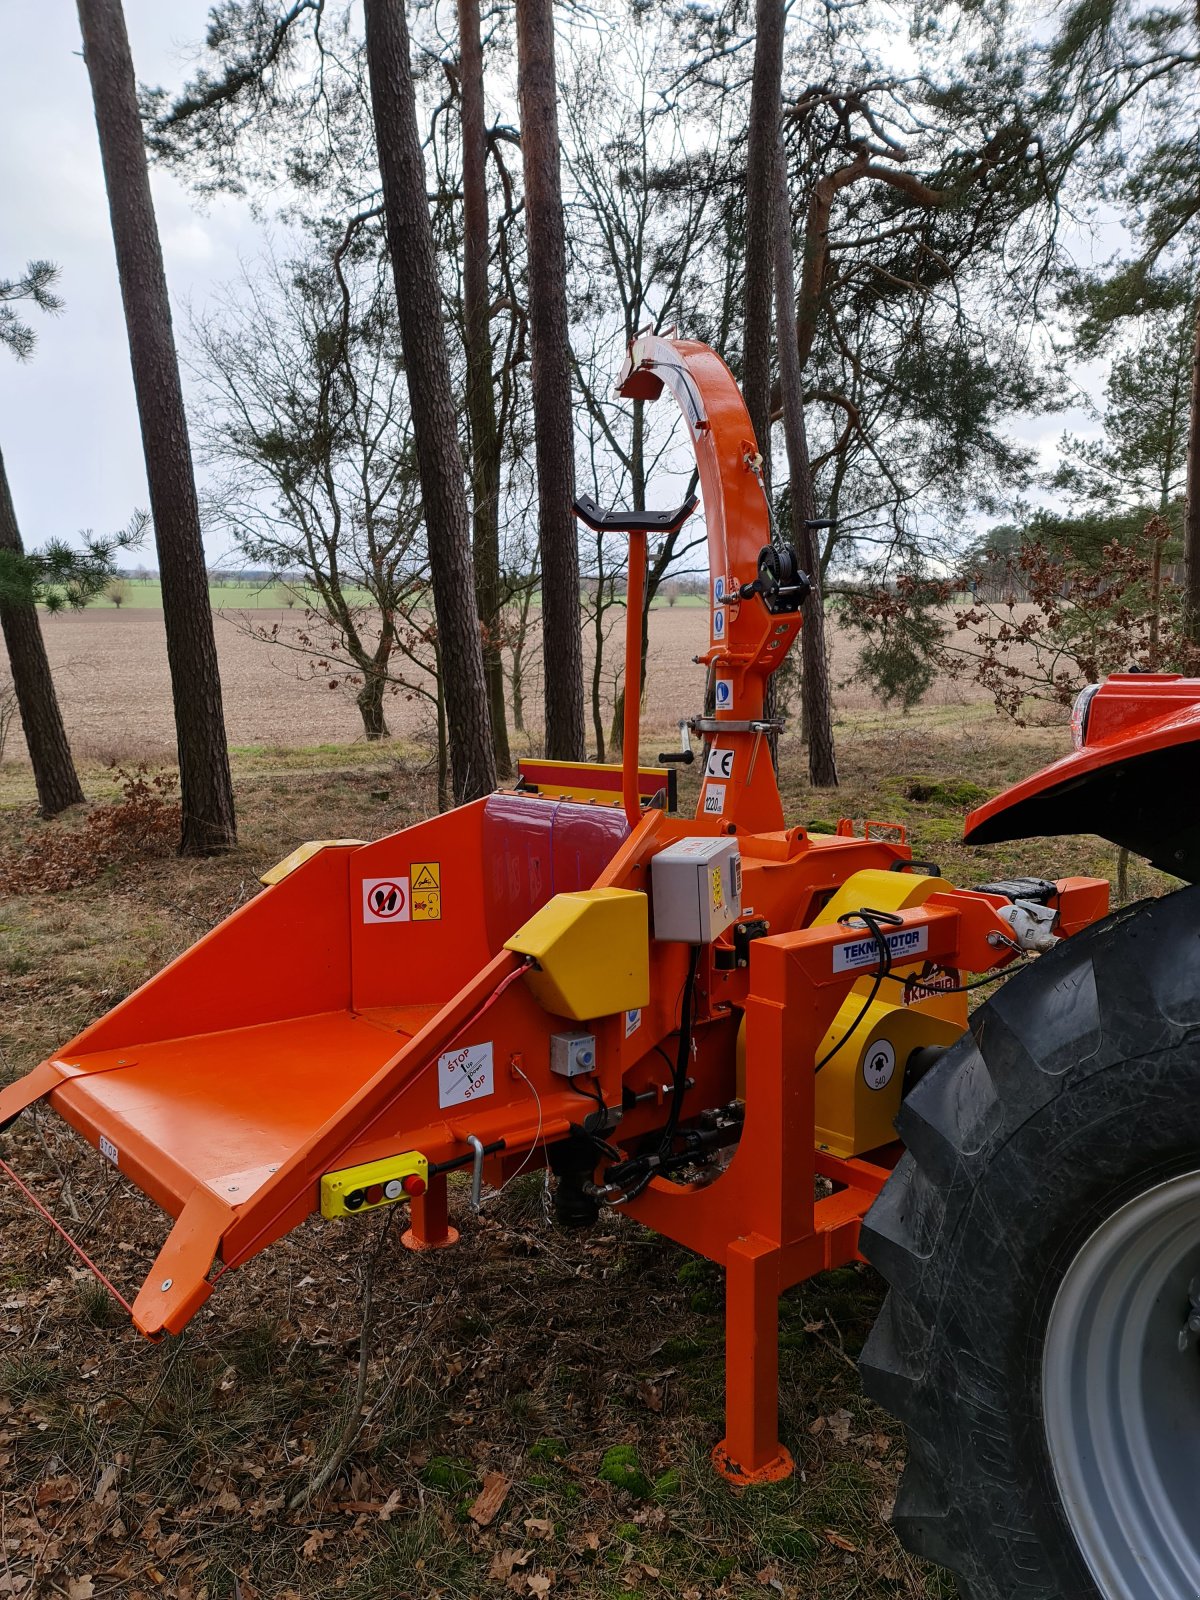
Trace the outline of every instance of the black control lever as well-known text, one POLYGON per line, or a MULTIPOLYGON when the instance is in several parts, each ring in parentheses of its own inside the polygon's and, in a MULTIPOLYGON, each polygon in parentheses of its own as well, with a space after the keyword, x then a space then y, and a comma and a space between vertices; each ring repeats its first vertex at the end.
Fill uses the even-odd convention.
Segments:
POLYGON ((689 749, 680 751, 660 753, 657 758, 659 764, 692 764, 695 758, 693 750, 689 749))

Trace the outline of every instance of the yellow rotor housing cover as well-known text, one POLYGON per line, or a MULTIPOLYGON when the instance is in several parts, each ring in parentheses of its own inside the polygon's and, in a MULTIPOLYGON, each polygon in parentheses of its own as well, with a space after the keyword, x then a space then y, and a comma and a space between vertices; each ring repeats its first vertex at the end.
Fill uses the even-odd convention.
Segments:
POLYGON ((643 1007, 649 1004, 649 924, 647 895, 640 891, 604 888, 557 894, 506 941, 505 949, 534 958, 536 965, 526 973, 526 983, 545 1011, 579 1022, 643 1007))
MULTIPOLYGON (((967 1025, 966 994, 949 992, 962 981, 958 970, 929 971, 923 961, 894 966, 865 1016, 817 1076, 815 1090, 815 1133, 817 1145, 845 1158, 865 1153, 893 1141, 908 1056, 924 1045, 950 1045, 967 1025)), ((863 908, 894 913, 922 905, 932 894, 954 887, 939 876, 866 868, 847 879, 814 920, 813 926, 826 926, 863 908)), ((818 1050, 818 1062, 835 1049, 853 1026, 875 983, 869 972, 854 982, 818 1050)))

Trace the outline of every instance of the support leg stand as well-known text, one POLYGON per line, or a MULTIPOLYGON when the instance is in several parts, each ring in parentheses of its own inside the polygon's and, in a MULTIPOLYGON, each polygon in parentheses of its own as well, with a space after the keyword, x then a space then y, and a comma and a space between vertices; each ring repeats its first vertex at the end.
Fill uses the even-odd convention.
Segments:
POLYGON ((726 1436, 712 1452, 716 1471, 733 1484, 748 1485, 779 1481, 794 1473, 794 1460, 778 1440, 778 1248, 770 1241, 753 1234, 732 1244, 727 1261, 726 1298, 726 1436))
POLYGON ((447 1177, 443 1174, 432 1177, 424 1194, 413 1198, 410 1211, 411 1225, 403 1234, 401 1242, 406 1248, 414 1250, 428 1250, 448 1247, 457 1242, 460 1233, 448 1223, 447 1177))

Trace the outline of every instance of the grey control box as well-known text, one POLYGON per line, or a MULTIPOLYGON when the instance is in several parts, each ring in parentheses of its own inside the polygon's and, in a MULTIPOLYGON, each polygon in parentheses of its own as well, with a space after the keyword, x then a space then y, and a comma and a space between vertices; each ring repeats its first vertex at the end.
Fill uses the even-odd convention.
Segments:
POLYGON ((595 1072, 597 1065, 595 1035, 583 1032, 565 1032, 551 1035, 550 1042, 551 1049, 550 1060, 551 1072, 569 1078, 595 1072))
POLYGON ((740 916, 742 879, 740 853, 736 840, 728 837, 691 837, 666 847, 652 858, 653 932, 656 939, 708 945, 740 916))

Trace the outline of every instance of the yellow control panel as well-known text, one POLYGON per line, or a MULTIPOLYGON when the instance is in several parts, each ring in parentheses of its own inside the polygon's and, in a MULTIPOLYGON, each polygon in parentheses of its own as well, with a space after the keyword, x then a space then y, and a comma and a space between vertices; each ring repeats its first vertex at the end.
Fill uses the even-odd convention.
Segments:
POLYGON ((321 1214, 327 1218, 357 1215, 424 1194, 429 1182, 429 1162, 419 1151, 410 1151, 323 1175, 321 1182, 321 1214))

